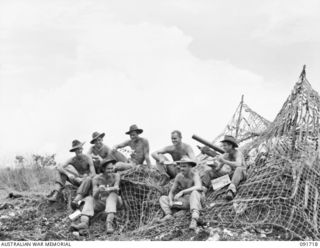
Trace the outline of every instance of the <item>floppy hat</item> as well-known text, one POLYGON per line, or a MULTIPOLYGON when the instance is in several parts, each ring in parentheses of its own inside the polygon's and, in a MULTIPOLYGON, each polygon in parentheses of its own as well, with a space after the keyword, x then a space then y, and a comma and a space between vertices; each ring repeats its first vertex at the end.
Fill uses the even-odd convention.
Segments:
POLYGON ((223 140, 220 142, 227 142, 232 144, 236 147, 238 147, 238 144, 236 140, 233 136, 229 135, 225 135, 223 140))
POLYGON ((105 135, 105 133, 101 133, 101 134, 98 132, 94 132, 92 135, 92 140, 90 141, 91 145, 92 143, 93 145, 96 140, 97 139, 101 137, 102 139, 105 135))
POLYGON ((131 125, 129 129, 130 130, 126 132, 126 134, 130 134, 131 132, 135 131, 139 134, 141 134, 143 131, 143 129, 138 128, 138 126, 134 124, 135 125, 131 125))
POLYGON ((113 162, 111 163, 116 163, 117 161, 115 159, 111 158, 105 158, 107 159, 103 159, 101 162, 100 166, 103 167, 101 166, 106 166, 107 164, 113 162))
POLYGON ((182 163, 186 164, 185 163, 189 164, 193 167, 195 167, 197 164, 195 161, 188 158, 184 158, 179 161, 176 161, 177 164, 184 164, 182 163))
POLYGON ((73 140, 72 143, 72 148, 68 151, 73 152, 78 149, 82 147, 83 146, 85 142, 81 142, 78 140, 73 140))

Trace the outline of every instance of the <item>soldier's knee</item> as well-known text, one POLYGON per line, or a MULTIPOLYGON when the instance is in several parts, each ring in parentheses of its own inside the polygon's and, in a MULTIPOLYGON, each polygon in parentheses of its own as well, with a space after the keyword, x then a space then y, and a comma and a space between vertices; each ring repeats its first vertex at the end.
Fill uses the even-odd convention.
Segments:
POLYGON ((201 193, 199 191, 195 190, 191 192, 191 197, 200 197, 201 195, 201 193))
POLYGON ((235 173, 241 174, 246 170, 242 167, 237 167, 235 171, 235 173))
POLYGON ((62 174, 63 170, 62 166, 57 166, 56 169, 60 174, 61 172, 62 174))
POLYGON ((83 182, 85 184, 91 184, 92 182, 92 178, 90 177, 88 177, 84 179, 83 182))
POLYGON ((168 196, 161 196, 159 200, 160 203, 164 203, 168 202, 168 198, 169 200, 168 196))

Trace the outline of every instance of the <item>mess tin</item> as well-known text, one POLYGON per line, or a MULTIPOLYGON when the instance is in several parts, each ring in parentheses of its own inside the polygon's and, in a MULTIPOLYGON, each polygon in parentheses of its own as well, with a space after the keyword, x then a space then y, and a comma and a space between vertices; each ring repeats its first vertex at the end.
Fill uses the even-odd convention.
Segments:
POLYGON ((69 219, 72 221, 73 221, 80 217, 81 216, 81 212, 79 209, 77 210, 73 213, 69 215, 69 219))

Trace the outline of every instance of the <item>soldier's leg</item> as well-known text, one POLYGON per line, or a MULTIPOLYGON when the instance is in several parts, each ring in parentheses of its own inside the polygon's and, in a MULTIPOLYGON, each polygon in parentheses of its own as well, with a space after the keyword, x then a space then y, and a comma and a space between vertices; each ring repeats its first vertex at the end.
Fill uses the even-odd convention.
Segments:
POLYGON ((160 206, 163 211, 165 215, 160 221, 162 222, 166 222, 167 221, 173 219, 172 212, 169 202, 169 197, 167 196, 161 196, 159 200, 160 206))
POLYGON ((94 159, 96 160, 93 160, 94 165, 96 173, 96 174, 100 174, 101 172, 101 168, 100 161, 98 159, 94 159))
MULTIPOLYGON (((166 175, 167 171, 166 165, 157 161, 156 164, 156 166, 158 170, 161 174, 165 173, 166 175)), ((168 161, 167 157, 162 154, 159 154, 159 158, 160 156, 164 161, 168 161)))
POLYGON ((115 171, 123 171, 128 170, 134 168, 134 164, 133 163, 121 162, 117 162, 115 165, 115 171))
POLYGON ((197 191, 193 191, 190 196, 190 208, 192 215, 192 219, 190 225, 190 229, 196 229, 197 225, 197 221, 198 221, 200 215, 200 211, 202 207, 201 200, 202 195, 201 193, 197 191))
MULTIPOLYGON (((168 173, 168 165, 164 163, 161 163, 157 161, 156 163, 156 167, 160 174, 161 174, 161 178, 159 183, 161 187, 162 186, 163 186, 169 182, 171 177, 170 176, 168 173)), ((168 161, 167 157, 162 154, 158 154, 163 158, 164 161, 168 161)))
POLYGON ((75 198, 71 203, 71 208, 75 210, 79 205, 78 206, 78 202, 85 198, 86 196, 90 195, 92 188, 92 178, 90 177, 86 177, 82 182, 77 191, 77 194, 75 198))
POLYGON ((177 165, 173 163, 172 164, 168 164, 167 167, 167 173, 170 177, 172 179, 176 177, 176 176, 179 172, 179 170, 178 165, 177 165))
POLYGON ((201 177, 202 185, 208 189, 211 187, 211 182, 212 180, 222 176, 226 174, 220 171, 217 171, 213 169, 209 169, 211 170, 204 171, 202 176, 201 177))
POLYGON ((114 151, 111 151, 111 157, 115 159, 116 161, 121 162, 126 162, 127 160, 127 158, 120 152, 116 150, 112 150, 114 151))
POLYGON ((67 181, 71 183, 73 185, 78 186, 82 183, 83 179, 73 165, 69 165, 63 170, 59 170, 61 174, 63 174, 67 176, 67 181))
POLYGON ((92 217, 94 214, 94 198, 91 196, 89 196, 84 199, 85 202, 83 208, 81 212, 80 223, 78 224, 72 223, 71 226, 72 228, 77 230, 86 229, 89 227, 89 223, 90 217, 92 217))
POLYGON ((51 196, 47 198, 49 201, 53 202, 57 201, 59 195, 68 180, 68 177, 64 171, 59 167, 56 170, 56 180, 54 188, 52 192, 51 191, 51 196))
POLYGON ((237 188, 239 185, 241 181, 246 179, 246 169, 242 167, 237 167, 232 177, 231 183, 228 188, 227 196, 227 200, 232 200, 236 194, 237 190, 237 188))
POLYGON ((119 204, 119 196, 115 192, 111 192, 113 193, 110 193, 106 200, 106 206, 105 211, 107 214, 106 224, 107 234, 110 234, 114 232, 113 222, 114 220, 115 215, 117 211, 117 207, 119 204))

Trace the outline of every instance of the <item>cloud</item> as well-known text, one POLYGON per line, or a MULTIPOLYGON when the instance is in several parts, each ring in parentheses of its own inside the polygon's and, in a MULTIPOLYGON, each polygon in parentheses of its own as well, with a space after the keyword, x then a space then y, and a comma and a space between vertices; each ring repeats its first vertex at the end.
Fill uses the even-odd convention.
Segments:
POLYGON ((253 34, 253 38, 258 38, 265 43, 274 43, 283 45, 288 44, 307 42, 315 43, 320 41, 320 34, 318 30, 318 24, 320 20, 319 12, 320 10, 320 2, 316 0, 306 1, 299 0, 295 1, 269 1, 265 3, 259 8, 258 13, 266 18, 265 24, 260 26, 253 34))
POLYGON ((131 124, 137 124, 145 130, 143 135, 149 139, 152 151, 168 144, 170 132, 175 129, 181 129, 186 142, 196 145, 190 138, 193 132, 212 140, 223 129, 239 102, 241 94, 247 94, 260 110, 267 102, 274 101, 274 105, 264 112, 269 116, 274 115, 283 98, 277 98, 279 93, 267 87, 263 77, 247 70, 234 66, 231 62, 211 59, 201 60, 193 55, 188 48, 194 39, 176 26, 169 26, 147 22, 143 22, 131 24, 119 21, 106 8, 103 2, 93 5, 88 1, 74 4, 62 2, 41 1, 39 4, 30 6, 20 2, 24 7, 24 12, 14 4, 7 6, 5 19, 8 23, 0 27, 6 31, 5 37, 0 37, 1 53, 1 68, 0 72, 2 127, 0 131, 0 155, 33 152, 47 152, 58 153, 59 161, 69 156, 68 150, 74 137, 88 142, 93 131, 106 131, 105 142, 110 146, 129 138, 124 133, 131 124), (276 99, 270 100, 271 93, 276 99))

